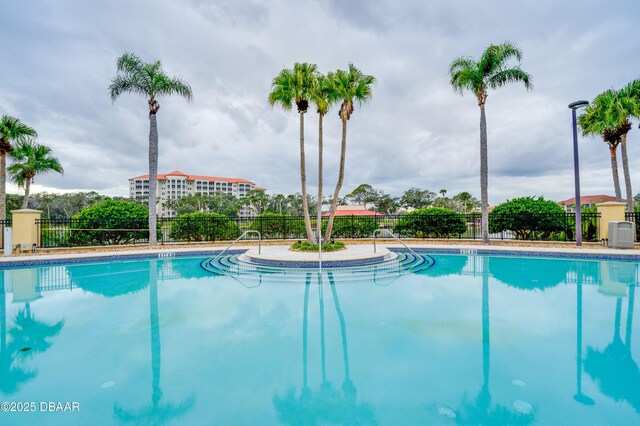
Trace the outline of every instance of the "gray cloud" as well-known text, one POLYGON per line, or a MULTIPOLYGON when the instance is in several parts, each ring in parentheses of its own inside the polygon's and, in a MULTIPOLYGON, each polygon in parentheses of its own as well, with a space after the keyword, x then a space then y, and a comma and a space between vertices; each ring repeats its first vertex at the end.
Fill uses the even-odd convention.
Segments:
MULTIPOLYGON (((269 107, 266 101, 273 75, 297 61, 315 62, 323 72, 353 63, 378 79, 371 103, 357 108, 348 125, 347 167, 344 194, 365 181, 396 196, 411 186, 479 194, 479 111, 473 96, 455 94, 448 85, 447 67, 456 56, 478 56, 488 44, 510 40, 518 43, 524 53, 523 67, 534 76, 534 91, 514 86, 491 92, 487 106, 490 165, 490 200, 493 204, 518 195, 542 195, 555 199, 570 198, 573 188, 570 112, 565 105, 579 98, 590 99, 609 87, 618 87, 640 76, 635 16, 640 12, 640 4, 629 0, 566 2, 493 0, 480 8, 471 0, 443 4, 436 2, 378 0, 341 2, 336 0, 260 2, 256 0, 207 2, 202 0, 91 3, 75 0, 55 3, 39 0, 7 3, 0 18, 0 34, 6 42, 0 52, 0 113, 17 116, 38 130, 41 142, 51 146, 66 168, 64 177, 49 175, 37 179, 40 189, 91 189, 127 195, 127 178, 147 172, 148 119, 145 99, 126 94, 112 104, 106 89, 115 72, 115 58, 128 50, 149 61, 161 58, 168 73, 181 76, 193 86, 194 100, 190 104, 179 98, 163 99, 158 121, 160 132, 160 170, 248 178, 276 193, 299 192, 298 114, 269 107)), ((608 150, 597 139, 580 139, 583 193, 612 193, 608 150)), ((325 193, 330 192, 336 180, 341 126, 334 109, 325 118, 325 193)), ((309 191, 315 194, 317 154, 317 115, 312 111, 306 115, 309 191)), ((632 171, 640 159, 640 131, 634 128, 629 137, 629 153, 632 171)), ((632 176, 636 193, 640 188, 640 178, 632 176)))

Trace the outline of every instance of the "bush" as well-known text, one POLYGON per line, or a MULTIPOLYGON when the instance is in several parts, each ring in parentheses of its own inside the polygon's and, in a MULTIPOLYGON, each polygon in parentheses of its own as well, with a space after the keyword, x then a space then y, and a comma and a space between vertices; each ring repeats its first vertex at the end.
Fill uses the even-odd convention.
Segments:
POLYGON ((306 233, 304 219, 300 217, 280 214, 269 212, 257 216, 250 224, 249 229, 260 232, 263 239, 282 238, 306 238, 306 233))
POLYGON ((489 232, 494 233, 506 231, 510 231, 514 233, 517 239, 550 239, 554 238, 554 233, 564 231, 565 229, 565 213, 563 209, 553 201, 546 200, 542 197, 522 197, 507 201, 497 206, 494 209, 489 215, 489 232))
POLYGON ((71 225, 68 232, 69 245, 127 244, 140 240, 148 240, 148 211, 145 206, 129 201, 106 200, 82 210, 72 218, 71 225), (98 229, 91 232, 90 229, 98 229))
MULTIPOLYGON (((332 237, 353 238, 371 238, 374 231, 379 228, 378 224, 374 217, 358 216, 339 216, 334 218, 334 221, 332 231, 332 237)), ((323 220, 322 228, 323 235, 326 230, 327 221, 323 220)))
MULTIPOLYGON (((319 244, 312 244, 306 241, 302 241, 293 244, 292 249, 300 251, 304 251, 319 252, 319 244)), ((345 248, 345 243, 337 241, 333 243, 323 243, 322 248, 323 252, 331 252, 341 250, 345 248)))
POLYGON ((400 218, 393 229, 395 233, 405 236, 424 238, 447 238, 453 235, 459 235, 465 233, 467 229, 466 222, 462 215, 452 210, 439 208, 428 208, 413 211, 400 218))
POLYGON ((241 235, 241 231, 237 224, 222 214, 211 212, 197 212, 193 213, 187 213, 180 215, 175 219, 171 221, 169 233, 171 239, 179 241, 202 241, 231 240, 235 239, 241 235))

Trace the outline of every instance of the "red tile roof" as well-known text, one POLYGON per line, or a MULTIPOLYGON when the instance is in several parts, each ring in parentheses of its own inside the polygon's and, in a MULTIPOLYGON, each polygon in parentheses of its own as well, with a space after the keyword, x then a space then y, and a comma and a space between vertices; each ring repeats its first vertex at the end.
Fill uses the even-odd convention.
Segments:
MULTIPOLYGON (((166 174, 158 174, 158 180, 165 180, 169 176, 184 176, 189 181, 201 180, 212 181, 217 181, 233 183, 246 183, 256 185, 252 182, 244 179, 238 178, 217 177, 213 176, 189 175, 176 170, 166 174)), ((147 174, 130 178, 128 180, 143 179, 148 179, 150 175, 147 174)))
MULTIPOLYGON (((384 216, 383 214, 367 210, 336 210, 336 214, 335 215, 336 217, 343 216, 384 216)), ((328 217, 330 213, 325 213, 321 216, 325 217, 328 217)))
MULTIPOLYGON (((581 196, 581 205, 592 204, 607 202, 616 201, 616 197, 608 195, 589 195, 585 196, 581 196)), ((557 204, 562 205, 575 205, 575 197, 571 197, 573 198, 557 202, 557 204)), ((621 202, 626 202, 626 199, 622 199, 621 202)))

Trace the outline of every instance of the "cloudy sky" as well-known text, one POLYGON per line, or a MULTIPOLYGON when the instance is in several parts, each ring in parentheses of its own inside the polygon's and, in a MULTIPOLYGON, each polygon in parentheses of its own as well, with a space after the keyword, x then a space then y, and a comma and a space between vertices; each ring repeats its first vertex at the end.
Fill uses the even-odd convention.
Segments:
MULTIPOLYGON (((180 98, 163 98, 158 116, 160 143, 159 171, 247 178, 275 194, 299 192, 298 114, 270 107, 266 101, 272 77, 295 62, 313 62, 324 72, 346 67, 349 62, 377 78, 372 100, 356 110, 348 124, 348 144, 344 195, 363 182, 397 196, 412 186, 453 194, 467 190, 479 198, 479 110, 473 96, 455 94, 448 83, 448 66, 456 56, 478 57, 486 46, 508 40, 517 43, 524 53, 522 68, 533 76, 534 89, 528 92, 521 86, 506 87, 490 93, 487 105, 489 152, 489 194, 492 205, 520 195, 540 195, 557 200, 573 197, 571 114, 566 104, 579 99, 589 100, 610 87, 618 88, 640 76, 640 36, 637 29, 640 3, 635 0, 522 0, 452 1, 390 0, 114 0, 101 2, 80 0, 4 0, 0 17, 0 113, 14 116, 38 130, 40 143, 51 146, 65 167, 65 176, 49 175, 36 178, 35 191, 95 190, 110 195, 128 195, 128 177, 147 173, 148 111, 145 99, 126 94, 112 104, 106 89, 116 72, 115 59, 124 52, 134 52, 147 61, 160 59, 169 74, 181 76, 193 86, 194 98, 191 104, 180 98)), ((608 149, 599 139, 580 140, 582 194, 613 193, 608 149)), ((331 192, 337 176, 341 124, 334 109, 325 120, 325 192, 331 192)), ((315 194, 317 181, 317 114, 312 111, 305 117, 310 191, 315 194)), ((640 132, 635 125, 628 138, 631 173, 640 167, 640 132)), ((634 195, 640 190, 640 173, 633 176, 634 195)))

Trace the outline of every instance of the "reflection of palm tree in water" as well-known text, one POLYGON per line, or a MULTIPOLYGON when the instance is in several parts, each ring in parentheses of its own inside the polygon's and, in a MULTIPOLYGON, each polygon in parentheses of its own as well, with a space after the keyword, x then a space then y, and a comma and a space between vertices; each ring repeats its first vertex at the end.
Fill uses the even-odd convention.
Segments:
POLYGON ((509 410, 506 406, 498 404, 493 404, 489 386, 490 370, 490 326, 489 303, 489 259, 486 255, 481 258, 483 263, 482 272, 482 346, 483 368, 483 383, 482 387, 474 401, 470 401, 465 398, 461 415, 456 418, 459 423, 482 425, 487 424, 498 424, 521 425, 527 424, 533 422, 533 415, 529 414, 515 413, 509 410))
POLYGON ((21 384, 26 382, 35 377, 36 373, 23 368, 14 364, 14 357, 15 349, 12 344, 9 348, 7 342, 6 307, 6 298, 4 281, 3 277, 0 277, 0 392, 6 395, 11 394, 17 391, 21 384))
POLYGON ((350 378, 350 374, 345 319, 341 309, 333 275, 330 271, 328 276, 334 304, 340 325, 344 370, 344 381, 342 387, 342 393, 333 387, 326 377, 325 336, 324 321, 324 298, 322 280, 318 275, 321 364, 322 382, 319 390, 315 393, 308 387, 308 370, 307 356, 308 340, 307 336, 308 320, 308 302, 311 279, 311 273, 306 274, 305 287, 303 321, 303 385, 300 397, 296 396, 294 388, 288 389, 283 398, 276 394, 272 400, 278 413, 279 420, 283 423, 292 425, 324 423, 357 424, 374 424, 373 414, 369 406, 365 404, 360 405, 356 404, 356 389, 350 378))
POLYGON ((14 326, 8 332, 12 339, 11 343, 7 344, 6 299, 4 277, 0 277, 0 392, 6 395, 16 392, 23 383, 35 378, 37 372, 24 367, 18 362, 19 358, 30 357, 35 353, 45 352, 51 345, 48 339, 58 335, 64 324, 64 320, 51 325, 38 320, 31 313, 30 304, 26 303, 25 308, 19 311, 14 320, 14 326))
POLYGON ((636 283, 630 283, 629 288, 629 296, 625 337, 624 343, 620 336, 620 329, 622 305, 622 297, 617 297, 616 304, 613 341, 602 352, 592 347, 587 347, 587 352, 584 362, 586 371, 599 385, 602 392, 617 401, 626 400, 640 414, 640 394, 637 389, 640 382, 640 369, 632 357, 631 348, 631 337, 636 283))
POLYGON ((152 369, 152 398, 151 405, 135 410, 128 410, 116 404, 114 408, 114 413, 121 421, 149 425, 156 425, 164 423, 179 416, 183 415, 191 409, 195 398, 191 397, 180 403, 167 402, 163 403, 161 402, 163 394, 160 384, 161 358, 160 330, 159 317, 157 285, 157 261, 150 261, 149 276, 150 304, 151 361, 152 369))

